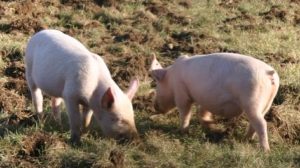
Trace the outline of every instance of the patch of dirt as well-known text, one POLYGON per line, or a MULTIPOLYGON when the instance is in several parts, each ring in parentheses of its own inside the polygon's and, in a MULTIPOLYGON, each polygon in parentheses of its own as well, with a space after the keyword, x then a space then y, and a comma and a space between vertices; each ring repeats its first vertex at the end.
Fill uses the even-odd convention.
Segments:
POLYGON ((36 132, 32 135, 28 136, 23 139, 22 145, 22 149, 18 151, 18 156, 22 158, 23 157, 29 156, 32 157, 40 157, 46 154, 46 148, 51 144, 53 140, 51 139, 50 135, 47 134, 42 132, 36 132))
POLYGON ((111 151, 110 154, 109 159, 113 164, 115 168, 123 168, 124 166, 124 160, 125 156, 124 152, 118 149, 115 149, 111 151))
POLYGON ((300 140, 299 136, 300 132, 300 126, 296 123, 292 123, 284 118, 277 109, 276 106, 274 107, 272 107, 265 117, 266 119, 269 123, 270 130, 273 132, 277 132, 282 139, 284 139, 285 142, 294 143, 298 144, 300 140))
POLYGON ((23 110, 25 111, 20 111, 13 113, 6 119, 4 121, 2 124, 8 126, 26 127, 34 125, 38 119, 37 116, 38 115, 34 115, 28 110, 23 110))
POLYGON ((26 1, 22 1, 22 2, 17 4, 15 8, 15 14, 24 16, 32 14, 34 7, 33 2, 32 4, 31 0, 24 0, 26 1))
POLYGON ((173 24, 180 24, 184 26, 189 24, 190 22, 191 24, 191 19, 184 15, 178 14, 180 13, 175 13, 171 11, 167 8, 167 5, 159 1, 148 1, 144 2, 144 5, 147 6, 146 9, 146 11, 149 11, 158 17, 166 16, 172 25, 173 24))
POLYGON ((163 56, 167 56, 172 58, 176 58, 184 53, 197 54, 210 53, 219 51, 219 48, 217 40, 213 37, 208 36, 204 34, 199 34, 192 32, 187 31, 183 31, 181 32, 175 32, 171 34, 172 39, 167 41, 161 48, 160 50, 163 56))
POLYGON ((295 59, 297 58, 287 55, 282 54, 284 53, 265 53, 267 62, 278 62, 281 66, 282 67, 283 67, 289 64, 298 64, 300 63, 300 59, 295 59))
MULTIPOLYGON (((299 26, 300 24, 300 11, 295 11, 294 20, 294 24, 295 26, 299 26)), ((299 0, 299 2, 300 2, 300 1, 299 0)))
POLYGON ((146 23, 152 23, 158 20, 158 17, 149 11, 148 10, 144 11, 146 10, 136 10, 138 11, 134 11, 132 21, 133 19, 133 26, 136 25, 146 23))
POLYGON ((274 100, 274 104, 276 105, 280 105, 284 103, 284 102, 288 100, 288 99, 296 102, 296 104, 300 104, 300 88, 292 85, 280 85, 279 88, 278 92, 274 100))
POLYGON ((9 113, 9 114, 13 113, 17 111, 21 111, 24 109, 25 109, 26 102, 25 101, 25 97, 23 96, 21 96, 14 91, 12 90, 8 90, 4 87, 5 83, 4 81, 0 81, 0 112, 2 112, 9 113))
POLYGON ((156 93, 152 92, 146 95, 138 96, 133 99, 133 108, 137 111, 147 111, 145 112, 150 113, 154 114, 155 112, 154 105, 153 107, 154 101, 153 103, 154 98, 154 94, 156 93))
POLYGON ((178 4, 186 8, 190 8, 192 5, 192 1, 190 0, 183 0, 178 3, 178 4))
POLYGON ((143 3, 146 7, 147 5, 146 10, 147 10, 154 14, 155 15, 159 16, 163 16, 168 15, 166 14, 170 12, 169 11, 167 7, 166 7, 167 5, 162 3, 161 1, 144 1, 143 3))
POLYGON ((146 66, 147 61, 146 57, 144 57, 137 55, 126 55, 121 59, 109 61, 109 65, 108 66, 110 69, 113 78, 120 87, 124 89, 125 87, 126 89, 129 84, 129 83, 133 77, 138 77, 140 81, 141 80, 142 80, 148 76, 148 71, 146 68, 149 66, 146 66))
POLYGON ((30 98, 30 92, 27 86, 27 85, 26 81, 22 79, 9 78, 8 77, 7 82, 5 82, 3 87, 7 89, 8 90, 13 90, 20 95, 24 95, 26 98, 30 98))
POLYGON ((241 14, 234 17, 228 18, 227 17, 224 21, 223 19, 223 24, 226 26, 222 26, 219 28, 225 32, 230 32, 231 28, 228 28, 228 26, 232 26, 236 29, 245 30, 245 31, 250 30, 252 30, 260 26, 258 25, 257 25, 255 17, 254 17, 250 15, 245 12, 241 12, 241 14))
POLYGON ((7 50, 9 49, 3 49, 0 53, 1 57, 3 60, 4 61, 10 63, 8 62, 21 61, 23 60, 23 57, 24 53, 20 50, 22 49, 16 48, 18 49, 13 49, 7 50))
POLYGON ((0 20, 2 16, 5 15, 5 7, 3 7, 0 3, 0 20))
POLYGON ((38 20, 30 18, 31 17, 24 17, 26 18, 21 18, 13 20, 10 24, 10 32, 13 31, 18 31, 22 32, 26 34, 32 34, 39 31, 47 28, 47 27, 41 24, 38 20))
POLYGON ((90 21, 84 24, 83 27, 86 29, 92 28, 96 28, 100 26, 100 24, 97 20, 94 20, 90 21))
POLYGON ((275 5, 271 7, 269 11, 263 12, 258 15, 263 16, 264 19, 269 20, 278 19, 284 22, 288 21, 287 20, 286 15, 287 15, 287 11, 283 10, 280 6, 276 5, 275 5))
POLYGON ((191 18, 187 17, 189 16, 181 15, 178 13, 169 12, 167 15, 168 18, 171 24, 179 24, 183 26, 189 25, 192 21, 191 18))
POLYGON ((92 3, 92 1, 90 2, 86 0, 60 0, 60 3, 64 5, 72 6, 76 9, 84 9, 86 5, 90 5, 88 4, 92 3))
POLYGON ((121 42, 128 41, 135 42, 141 44, 143 44, 148 41, 148 37, 146 33, 145 35, 141 33, 141 32, 134 29, 132 29, 127 32, 123 33, 119 32, 115 34, 114 33, 112 34, 114 37, 114 41, 117 42, 121 42))
POLYGON ((97 4, 101 6, 110 7, 118 7, 121 3, 125 1, 126 0, 94 0, 96 3, 97 4))
POLYGON ((4 70, 4 75, 8 77, 17 78, 25 79, 25 67, 23 63, 19 61, 17 62, 12 62, 8 64, 4 70))

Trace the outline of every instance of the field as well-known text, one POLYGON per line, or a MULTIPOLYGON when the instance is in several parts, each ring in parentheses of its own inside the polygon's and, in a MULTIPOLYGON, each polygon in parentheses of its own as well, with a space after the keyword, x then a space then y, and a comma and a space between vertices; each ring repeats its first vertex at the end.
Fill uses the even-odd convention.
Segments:
POLYGON ((0 3, 0 145, 0 167, 157 167, 257 167, 276 167, 281 168, 300 167, 300 0, 255 0, 249 1, 243 0, 89 0, 3 0, 0 3), (139 143, 119 144, 113 140, 104 137, 94 120, 87 135, 83 135, 81 146, 72 146, 69 142, 70 135, 67 115, 63 107, 63 128, 52 119, 49 97, 45 97, 44 110, 47 116, 44 123, 36 122, 30 94, 25 80, 24 51, 28 40, 35 32, 47 28, 58 29, 80 40, 86 47, 104 58, 115 80, 122 89, 127 89, 131 77, 138 76, 141 84, 137 95, 133 101, 136 123, 141 139, 139 143), (273 66, 278 72, 281 79, 280 88, 270 111, 266 116, 271 152, 265 153, 260 150, 257 137, 252 141, 245 140, 244 136, 249 121, 243 116, 231 121, 216 116, 217 126, 222 132, 207 131, 200 125, 195 114, 192 118, 189 134, 183 135, 178 131, 179 123, 178 111, 175 109, 172 113, 150 117, 155 114, 153 107, 153 83, 148 71, 150 67, 152 53, 155 53, 164 66, 168 66, 179 56, 183 54, 190 55, 212 53, 215 52, 234 52, 253 56, 273 66))

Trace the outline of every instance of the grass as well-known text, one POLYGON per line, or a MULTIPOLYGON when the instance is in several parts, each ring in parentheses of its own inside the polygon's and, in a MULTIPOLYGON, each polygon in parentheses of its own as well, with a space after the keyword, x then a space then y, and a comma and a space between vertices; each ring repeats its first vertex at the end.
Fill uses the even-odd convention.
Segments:
POLYGON ((0 82, 1 86, 0 95, 0 167, 115 167, 119 166, 130 167, 261 167, 300 167, 300 105, 300 53, 299 28, 300 6, 299 2, 275 1, 252 1, 186 0, 118 1, 118 3, 103 3, 102 7, 91 1, 72 0, 46 2, 38 0, 34 2, 26 1, 21 5, 16 1, 0 1, 0 13, 4 11, 0 18, 0 82), (136 123, 141 139, 139 143, 126 144, 122 145, 111 139, 104 138, 97 124, 93 120, 89 133, 82 137, 82 146, 72 146, 69 142, 70 135, 67 114, 63 111, 63 126, 59 127, 50 115, 49 99, 46 97, 44 109, 47 117, 44 123, 37 123, 34 118, 30 97, 25 81, 23 56, 27 41, 39 27, 35 22, 14 22, 15 19, 37 20, 40 25, 50 28, 58 29, 78 39, 93 52, 103 56, 116 82, 124 90, 133 76, 138 76, 140 83, 139 91, 133 101, 136 123), (151 78, 148 73, 152 53, 155 53, 164 66, 170 65, 180 54, 195 55, 222 51, 227 52, 236 52, 253 56, 271 65, 278 71, 281 81, 281 86, 270 112, 266 117, 268 121, 268 130, 271 152, 265 153, 260 150, 257 138, 252 141, 243 140, 248 123, 244 116, 232 122, 217 118, 218 126, 228 132, 222 134, 214 133, 206 130, 199 124, 194 113, 191 123, 190 134, 184 135, 178 133, 179 119, 177 110, 169 114, 153 117, 152 92, 151 78), (26 8, 26 3, 36 8, 26 8))

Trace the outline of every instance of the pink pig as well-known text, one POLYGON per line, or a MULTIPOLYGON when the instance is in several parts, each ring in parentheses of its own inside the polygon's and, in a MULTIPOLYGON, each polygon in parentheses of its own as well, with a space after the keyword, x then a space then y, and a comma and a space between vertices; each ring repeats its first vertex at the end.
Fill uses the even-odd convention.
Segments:
POLYGON ((92 115, 94 114, 100 125, 104 135, 118 139, 130 139, 137 136, 137 131, 134 120, 134 113, 131 101, 138 88, 138 80, 133 80, 128 90, 125 94, 113 80, 109 71, 105 63, 101 57, 89 51, 77 40, 57 30, 44 30, 35 34, 30 40, 27 47, 25 56, 26 68, 26 79, 31 92, 33 103, 37 113, 40 114, 43 112, 43 99, 42 92, 52 97, 52 110, 56 119, 61 122, 59 107, 63 99, 68 113, 71 132, 71 141, 77 144, 80 140, 80 133, 89 125, 92 115), (82 112, 80 109, 80 104, 82 107, 82 112))
POLYGON ((264 117, 270 108, 274 98, 277 93, 279 86, 279 77, 275 70, 265 63, 252 57, 231 53, 217 53, 206 55, 199 55, 191 57, 186 56, 182 56, 177 59, 174 64, 164 69, 154 56, 150 70, 152 75, 156 82, 156 95, 154 107, 159 113, 164 113, 176 106, 180 114, 180 129, 185 132, 188 128, 191 116, 190 108, 193 102, 200 106, 199 114, 204 122, 212 122, 211 114, 214 114, 230 118, 237 116, 244 112, 249 120, 250 124, 247 136, 252 139, 256 131, 258 135, 260 144, 265 151, 269 150, 267 127, 264 117))

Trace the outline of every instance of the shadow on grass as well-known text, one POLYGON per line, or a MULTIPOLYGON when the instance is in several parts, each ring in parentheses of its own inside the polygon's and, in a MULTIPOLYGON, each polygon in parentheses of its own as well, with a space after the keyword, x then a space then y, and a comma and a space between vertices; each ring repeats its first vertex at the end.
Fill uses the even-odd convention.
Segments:
POLYGON ((182 142, 187 141, 187 139, 198 139, 201 141, 208 141, 212 143, 217 143, 221 142, 226 139, 229 138, 230 134, 227 130, 222 131, 218 130, 214 130, 203 127, 196 119, 192 119, 190 125, 190 127, 188 133, 181 133, 179 129, 179 126, 171 123, 157 122, 153 121, 147 117, 143 117, 136 124, 140 134, 140 137, 143 139, 147 133, 154 130, 171 136, 171 137, 175 139, 179 139, 182 142))

